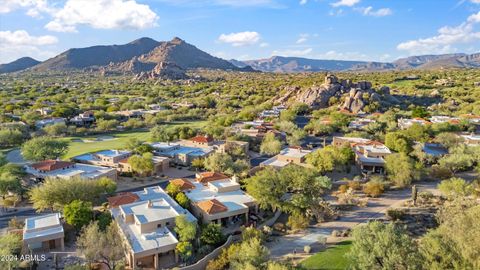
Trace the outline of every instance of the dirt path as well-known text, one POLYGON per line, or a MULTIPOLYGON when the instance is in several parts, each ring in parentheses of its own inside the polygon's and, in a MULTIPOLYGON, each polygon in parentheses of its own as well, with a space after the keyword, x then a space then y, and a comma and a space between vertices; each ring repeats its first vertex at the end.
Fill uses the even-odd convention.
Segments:
MULTIPOLYGON (((302 233, 288 235, 280 237, 275 237, 273 241, 266 244, 269 247, 272 259, 280 259, 285 256, 294 252, 295 249, 298 252, 303 252, 304 245, 312 245, 318 242, 319 236, 327 237, 327 243, 337 242, 339 238, 331 237, 332 230, 339 230, 350 229, 359 224, 367 222, 368 220, 381 218, 385 217, 385 213, 388 208, 401 206, 404 202, 410 198, 411 194, 411 189, 407 189, 391 191, 385 193, 379 198, 370 199, 367 207, 357 207, 350 211, 341 213, 341 217, 337 220, 329 222, 322 223, 315 227, 311 227, 302 233)), ((424 191, 436 192, 436 186, 439 182, 421 182, 417 184, 419 192, 424 191)))

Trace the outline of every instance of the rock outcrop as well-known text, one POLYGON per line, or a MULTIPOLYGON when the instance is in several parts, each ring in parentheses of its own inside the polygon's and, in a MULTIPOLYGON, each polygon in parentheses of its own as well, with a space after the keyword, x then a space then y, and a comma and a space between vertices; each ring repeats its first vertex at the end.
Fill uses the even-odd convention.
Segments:
POLYGON ((357 113, 363 110, 368 104, 377 103, 380 105, 389 105, 399 103, 399 100, 390 94, 390 87, 384 86, 377 90, 373 89, 371 82, 365 81, 361 81, 354 83, 350 80, 340 80, 335 76, 328 73, 323 84, 319 86, 313 86, 303 90, 298 87, 289 87, 284 95, 276 100, 274 102, 284 104, 288 101, 294 99, 294 102, 299 102, 307 104, 314 109, 327 108, 332 97, 345 100, 339 107, 340 109, 349 111, 353 113, 357 113))

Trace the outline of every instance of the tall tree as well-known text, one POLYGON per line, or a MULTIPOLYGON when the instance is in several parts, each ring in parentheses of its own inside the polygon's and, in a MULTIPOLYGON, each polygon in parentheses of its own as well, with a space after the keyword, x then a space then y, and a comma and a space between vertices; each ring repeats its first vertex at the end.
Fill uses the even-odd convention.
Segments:
POLYGON ((25 159, 35 161, 39 161, 49 159, 54 159, 58 158, 62 156, 67 152, 68 148, 68 143, 64 141, 60 140, 53 139, 48 137, 36 137, 24 143, 21 149, 21 153, 25 159))
POLYGON ((281 151, 282 143, 276 138, 274 133, 270 132, 265 135, 263 139, 260 147, 260 151, 262 154, 271 155, 275 155, 279 153, 281 151))
POLYGON ((124 254, 125 246, 117 225, 112 223, 107 228, 105 232, 101 231, 97 223, 98 222, 93 222, 83 228, 81 233, 77 240, 77 245, 78 249, 85 257, 89 263, 98 262, 103 264, 110 270, 116 269, 116 267, 124 258, 124 254))
POLYGON ((64 206, 63 212, 65 219, 67 223, 73 226, 78 230, 89 223, 93 217, 93 210, 91 202, 84 202, 79 200, 75 200, 70 203, 64 206))
POLYGON ((347 255, 352 261, 352 269, 382 269, 386 270, 395 269, 420 269, 421 263, 421 258, 418 254, 418 249, 414 241, 407 235, 405 231, 401 229, 392 223, 386 224, 376 221, 361 226, 357 226, 353 231, 353 241, 351 249, 347 255))

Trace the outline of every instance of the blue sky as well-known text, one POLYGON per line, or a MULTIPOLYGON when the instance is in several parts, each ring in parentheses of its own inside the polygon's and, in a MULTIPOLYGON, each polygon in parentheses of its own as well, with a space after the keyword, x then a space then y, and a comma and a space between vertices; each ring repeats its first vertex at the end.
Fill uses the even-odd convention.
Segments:
POLYGON ((8 62, 23 56, 30 56, 43 61, 72 47, 83 47, 101 44, 123 44, 144 36, 160 40, 168 40, 177 36, 214 55, 224 58, 246 59, 267 58, 273 55, 296 56, 323 59, 338 59, 388 61, 410 55, 462 52, 472 53, 480 51, 480 0, 0 0, 0 63, 8 62))

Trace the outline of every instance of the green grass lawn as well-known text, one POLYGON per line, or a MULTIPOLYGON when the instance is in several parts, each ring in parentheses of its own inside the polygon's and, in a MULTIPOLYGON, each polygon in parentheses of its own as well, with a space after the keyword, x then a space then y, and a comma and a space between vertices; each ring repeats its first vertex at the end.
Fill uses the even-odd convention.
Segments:
MULTIPOLYGON (((67 159, 72 157, 86 153, 110 149, 123 149, 129 138, 135 138, 142 141, 148 141, 150 137, 149 131, 127 131, 123 132, 115 132, 102 134, 93 136, 77 137, 69 137, 63 138, 69 142, 69 150, 63 158, 67 159), (112 140, 85 142, 78 142, 74 140, 93 140, 98 137, 110 136, 116 138, 112 140)), ((205 126, 207 122, 205 121, 194 121, 190 122, 180 122, 168 123, 172 126, 184 125, 188 126, 192 128, 200 128, 205 126)))
POLYGON ((301 266, 305 269, 326 270, 342 270, 346 269, 349 265, 349 261, 343 256, 347 253, 351 246, 352 241, 344 241, 339 243, 334 246, 330 247, 326 250, 315 254, 305 260, 301 262, 301 266))

